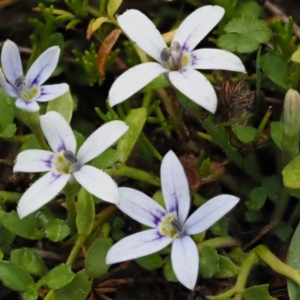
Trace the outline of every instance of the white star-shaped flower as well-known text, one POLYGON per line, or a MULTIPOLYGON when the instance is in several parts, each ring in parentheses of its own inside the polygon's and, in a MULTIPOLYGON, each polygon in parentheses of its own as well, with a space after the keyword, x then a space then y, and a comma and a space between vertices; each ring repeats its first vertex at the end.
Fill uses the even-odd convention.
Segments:
POLYGON ((4 44, 1 54, 1 61, 3 72, 0 70, 0 84, 6 93, 10 96, 16 98, 16 105, 19 109, 31 112, 39 111, 39 106, 36 102, 47 102, 55 99, 64 94, 69 90, 69 86, 66 84, 42 85, 50 76, 56 68, 58 62, 60 51, 58 46, 51 47, 42 53, 32 65, 25 76, 24 76, 22 64, 19 51, 17 45, 8 39, 4 44))
POLYGON ((216 112, 217 102, 217 97, 213 87, 204 75, 194 69, 214 69, 227 70, 246 73, 245 67, 237 56, 227 51, 218 49, 205 49, 193 50, 196 46, 216 25, 220 21, 224 14, 224 9, 219 6, 205 6, 196 10, 185 19, 177 30, 169 48, 163 38, 152 22, 142 13, 136 10, 129 10, 117 18, 119 26, 132 41, 157 62, 147 62, 131 68, 125 72, 115 81, 110 90, 109 95, 109 104, 113 106, 124 101, 145 86, 162 73, 166 74, 171 84, 182 93, 196 103, 212 113, 216 112))
POLYGON ((197 247, 190 235, 201 233, 209 228, 217 221, 233 208, 238 203, 239 198, 229 195, 220 195, 213 198, 208 201, 194 212, 189 218, 187 218, 190 207, 190 196, 188 182, 183 168, 180 162, 173 152, 169 151, 163 159, 161 167, 161 177, 162 191, 166 207, 165 209, 152 199, 141 192, 130 188, 119 188, 120 200, 119 209, 137 221, 152 228, 132 235, 123 239, 115 244, 109 251, 106 258, 106 263, 110 264, 134 259, 154 253, 162 249, 172 242, 171 260, 174 271, 178 279, 183 285, 192 290, 195 286, 198 274, 199 258, 197 247))
POLYGON ((80 148, 75 156, 76 140, 71 128, 65 119, 57 112, 52 111, 40 117, 40 122, 42 130, 53 152, 44 150, 26 150, 18 154, 16 163, 13 170, 15 172, 49 172, 39 179, 24 193, 19 202, 17 209, 20 219, 35 211, 55 197, 65 186, 71 180, 77 180, 88 192, 105 201, 118 204, 119 202, 119 193, 116 185, 112 178, 104 172, 92 166, 85 164, 99 155, 113 144, 128 130, 128 126, 122 121, 112 121, 105 124, 90 135, 80 148))

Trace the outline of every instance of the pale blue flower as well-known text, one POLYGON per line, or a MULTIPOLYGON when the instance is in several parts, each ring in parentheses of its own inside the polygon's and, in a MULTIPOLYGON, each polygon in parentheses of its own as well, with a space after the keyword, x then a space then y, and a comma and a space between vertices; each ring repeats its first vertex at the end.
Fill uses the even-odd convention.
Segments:
POLYGON ((229 195, 220 195, 213 198, 208 201, 194 212, 189 218, 187 218, 190 207, 190 196, 188 182, 183 168, 178 159, 172 151, 169 151, 163 159, 161 167, 161 177, 162 191, 165 203, 166 209, 165 209, 152 199, 141 192, 130 188, 119 188, 120 200, 119 209, 137 221, 152 228, 132 235, 123 239, 115 244, 109 251, 106 258, 106 263, 110 264, 138 258, 157 252, 172 243, 171 260, 174 271, 178 279, 183 285, 192 290, 195 286, 198 274, 199 260, 199 256, 196 244, 190 236, 205 231, 209 228, 235 206, 238 202, 239 198, 229 195))
POLYGON ((76 180, 89 192, 102 200, 117 204, 119 203, 119 193, 116 185, 112 178, 103 171, 91 166, 85 164, 90 161, 102 153, 113 144, 128 130, 128 126, 122 121, 117 120, 106 123, 89 136, 80 148, 76 155, 76 140, 71 128, 65 119, 58 112, 52 111, 40 117, 40 122, 42 130, 52 151, 40 150, 26 150, 18 154, 15 165, 13 169, 14 172, 49 172, 34 183, 23 195, 18 204, 17 209, 20 219, 35 211, 55 197, 64 187, 69 181, 76 180))
POLYGON ((202 39, 214 28, 224 15, 224 7, 207 5, 197 9, 184 20, 177 30, 169 48, 151 20, 147 18, 144 14, 136 10, 128 10, 117 18, 118 23, 120 27, 129 38, 140 48, 157 62, 146 62, 131 68, 120 76, 113 84, 109 92, 109 104, 113 106, 124 101, 145 86, 151 81, 161 74, 165 74, 173 86, 193 101, 212 113, 216 112, 217 102, 217 97, 213 87, 206 77, 195 69, 205 70, 209 69, 226 70, 246 73, 245 67, 237 56, 227 51, 218 49, 205 49, 193 50, 202 39))
POLYGON ((58 62, 60 51, 58 46, 51 47, 42 53, 32 65, 25 76, 24 76, 22 64, 19 51, 17 45, 8 39, 3 46, 1 54, 1 61, 3 73, 0 70, 0 84, 6 93, 10 96, 16 98, 16 105, 19 109, 31 112, 39 111, 39 106, 36 102, 47 102, 55 99, 64 94, 69 90, 69 86, 66 84, 42 85, 50 76, 56 68, 58 62))

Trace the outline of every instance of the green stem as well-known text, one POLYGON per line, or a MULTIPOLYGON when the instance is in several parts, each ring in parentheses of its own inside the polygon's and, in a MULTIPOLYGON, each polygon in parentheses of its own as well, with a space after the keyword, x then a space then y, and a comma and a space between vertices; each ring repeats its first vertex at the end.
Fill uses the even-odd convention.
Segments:
POLYGON ((238 241, 233 238, 229 236, 225 236, 227 237, 221 237, 215 238, 208 240, 206 240, 198 244, 198 246, 197 246, 199 251, 205 246, 207 246, 212 247, 216 249, 219 248, 230 247, 234 247, 239 246, 239 245, 238 241))
POLYGON ((120 177, 122 176, 127 177, 145 182, 156 186, 160 186, 160 179, 156 176, 145 171, 119 164, 114 168, 110 169, 106 169, 106 173, 114 177, 120 177))
POLYGON ((49 150, 49 148, 44 137, 44 135, 41 129, 40 124, 39 116, 39 112, 32 112, 34 113, 29 112, 21 111, 20 116, 21 114, 22 121, 31 129, 37 140, 41 148, 45 150, 49 150))
POLYGON ((166 126, 166 121, 165 117, 162 112, 159 106, 156 106, 154 112, 155 110, 155 113, 157 117, 160 122, 164 132, 167 138, 170 139, 171 137, 171 132, 166 126))
POLYGON ((257 141, 261 135, 270 117, 272 113, 272 107, 270 106, 267 111, 265 115, 257 129, 256 132, 254 140, 256 143, 257 141))
POLYGON ((170 98, 165 90, 166 89, 158 89, 156 90, 159 95, 159 97, 163 103, 168 114, 172 117, 176 119, 177 117, 177 111, 175 105, 174 100, 170 98))
POLYGON ((14 136, 7 138, 9 137, 4 138, 6 137, 1 138, 2 140, 13 143, 18 143, 22 144, 23 143, 28 139, 34 135, 31 134, 27 134, 29 135, 24 135, 14 136))
POLYGON ((2 200, 3 198, 3 201, 1 201, 1 203, 2 204, 5 202, 16 202, 20 199, 22 195, 21 193, 11 192, 4 191, 0 191, 0 199, 2 200))
POLYGON ((283 187, 280 194, 279 198, 277 199, 275 209, 272 216, 272 220, 281 220, 285 213, 290 202, 291 197, 287 188, 283 187))
POLYGON ((67 195, 66 197, 66 201, 68 214, 67 218, 66 223, 69 227, 72 234, 75 234, 76 232, 76 214, 77 216, 76 210, 75 199, 75 195, 67 195))
POLYGON ((151 104, 153 95, 153 90, 151 89, 146 89, 145 93, 144 94, 142 105, 142 107, 146 108, 147 110, 147 112, 151 104))
POLYGON ((161 162, 163 158, 161 155, 153 145, 144 133, 142 132, 140 136, 141 139, 146 145, 153 155, 155 157, 161 162))
POLYGON ((109 206, 95 216, 95 222, 94 220, 93 230, 94 230, 100 226, 108 219, 114 214, 118 211, 118 207, 114 205, 111 205, 109 206))
POLYGON ((255 253, 266 263, 276 272, 288 278, 289 278, 299 285, 300 285, 300 275, 297 270, 294 269, 284 263, 275 256, 267 247, 263 245, 259 245, 252 251, 255 253))

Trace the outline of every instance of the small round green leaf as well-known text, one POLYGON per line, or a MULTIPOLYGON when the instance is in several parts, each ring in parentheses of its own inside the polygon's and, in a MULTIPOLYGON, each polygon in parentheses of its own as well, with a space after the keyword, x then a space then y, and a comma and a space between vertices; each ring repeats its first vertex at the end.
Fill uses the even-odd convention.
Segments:
POLYGON ((56 242, 60 241, 67 237, 70 233, 70 229, 63 220, 57 219, 53 219, 55 220, 51 220, 46 226, 45 229, 45 233, 46 237, 50 239, 51 241, 56 242))
POLYGON ((105 261, 107 253, 112 246, 112 242, 110 238, 101 238, 93 243, 89 249, 88 249, 85 261, 85 267, 86 273, 89 277, 93 278, 97 278, 106 274, 107 270, 109 269, 110 265, 107 265, 105 261))
POLYGON ((149 270, 151 271, 159 268, 162 267, 163 263, 163 261, 160 255, 156 253, 142 257, 139 258, 135 260, 141 267, 147 270, 149 270))
POLYGON ((10 260, 23 267, 29 274, 41 277, 47 273, 47 269, 41 256, 36 253, 33 249, 27 248, 24 248, 20 249, 16 249, 11 252, 11 256, 10 260))
POLYGON ((35 283, 34 282, 32 278, 24 268, 13 262, 7 261, 0 261, 0 280, 2 281, 3 285, 9 288, 14 291, 17 291, 22 292, 27 290, 31 286, 35 283))
POLYGON ((298 156, 288 163, 288 165, 283 169, 282 173, 283 177, 283 182, 284 186, 290 188, 295 189, 300 188, 300 156, 298 156))
POLYGON ((220 271, 219 262, 219 257, 217 251, 213 248, 208 246, 204 246, 200 251, 200 258, 201 256, 200 263, 200 274, 201 274, 203 278, 210 278, 216 273, 220 271))
POLYGON ((71 266, 65 264, 61 264, 50 271, 45 277, 45 283, 49 288, 54 289, 58 289, 63 287, 70 283, 74 278, 75 276, 71 269, 71 266))
POLYGON ((167 281, 172 282, 178 282, 178 280, 174 272, 172 265, 170 256, 168 256, 165 263, 163 270, 164 275, 167 280, 167 281))
POLYGON ((70 283, 55 292, 54 296, 54 300, 81 300, 86 299, 90 291, 90 289, 92 284, 92 280, 89 280, 87 274, 86 276, 85 270, 81 270, 83 271, 78 272, 70 283))

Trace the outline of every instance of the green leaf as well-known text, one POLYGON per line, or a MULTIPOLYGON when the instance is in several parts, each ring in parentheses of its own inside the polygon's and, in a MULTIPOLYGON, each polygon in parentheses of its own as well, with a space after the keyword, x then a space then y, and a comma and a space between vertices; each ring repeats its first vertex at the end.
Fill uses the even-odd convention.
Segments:
MULTIPOLYGON (((286 261, 289 266, 295 269, 299 270, 300 268, 300 223, 299 223, 295 231, 290 244, 287 255, 287 259, 286 261)), ((298 300, 299 298, 300 292, 300 288, 293 280, 289 279, 287 279, 287 286, 289 297, 290 300, 298 300)))
POLYGON ((109 0, 107 7, 107 14, 110 19, 114 19, 116 17, 114 17, 116 12, 122 3, 122 0, 109 0))
POLYGON ((117 151, 119 155, 119 158, 121 162, 125 163, 132 150, 135 145, 138 138, 142 130, 146 120, 147 116, 147 111, 145 108, 141 107, 141 108, 131 110, 129 114, 126 117, 124 121, 129 127, 128 131, 118 140, 117 145, 117 151))
POLYGON ((0 137, 4 138, 8 138, 14 136, 16 132, 17 128, 15 124, 10 124, 6 126, 4 130, 0 133, 0 137))
POLYGON ((28 290, 24 293, 23 292, 22 299, 27 300, 34 300, 38 299, 38 294, 36 290, 32 288, 31 288, 28 290))
POLYGON ((264 188, 267 194, 268 198, 269 198, 273 201, 276 202, 281 192, 283 186, 282 185, 281 181, 275 176, 271 176, 269 177, 264 177, 262 181, 262 185, 264 188))
POLYGON ((0 132, 3 132, 11 123, 12 125, 15 115, 15 101, 10 97, 6 94, 2 88, 0 88, 0 111, 2 112, 6 112, 1 114, 0 123, 0 132))
POLYGON ((274 232, 279 239, 285 242, 286 241, 291 237, 293 230, 290 225, 282 221, 279 225, 277 225, 274 231, 274 232))
POLYGON ((159 268, 163 266, 163 261, 160 255, 156 253, 149 255, 135 259, 136 262, 143 268, 147 270, 152 271, 159 268))
POLYGON ((121 230, 124 226, 125 222, 124 221, 121 217, 117 216, 114 220, 112 225, 113 229, 117 230, 121 230))
POLYGON ((110 266, 105 262, 107 254, 109 250, 112 246, 112 242, 110 238, 102 238, 100 239, 95 241, 88 250, 86 256, 85 262, 85 266, 86 274, 91 278, 97 278, 103 276, 108 270, 110 266))
POLYGON ((32 136, 25 140, 22 144, 21 148, 19 149, 19 153, 26 150, 33 149, 40 149, 40 146, 35 136, 33 134, 32 136))
POLYGON ((214 277, 219 278, 227 278, 234 277, 238 275, 240 271, 240 268, 232 262, 229 258, 222 255, 219 255, 219 264, 220 270, 214 274, 214 277))
POLYGON ((93 198, 91 194, 83 188, 82 187, 79 193, 78 192, 77 209, 76 224, 78 232, 78 234, 84 235, 88 235, 92 232, 95 216, 95 206, 93 198))
POLYGON ((0 261, 0 280, 2 281, 3 285, 9 288, 14 291, 17 291, 22 292, 27 290, 31 286, 35 283, 34 282, 32 278, 24 268, 20 266, 13 262, 7 261, 0 261))
POLYGON ((27 239, 39 239, 42 237, 42 233, 39 230, 38 225, 38 221, 33 214, 27 217, 26 217, 21 220, 18 215, 16 211, 13 211, 9 213, 4 213, 2 217, 3 225, 12 232, 19 236, 24 238, 27 239))
POLYGON ((100 155, 93 160, 91 160, 93 161, 89 164, 99 169, 105 169, 112 166, 113 164, 119 160, 118 153, 116 150, 109 148, 106 150, 100 155))
POLYGON ((61 114, 69 123, 72 117, 73 107, 73 100, 70 91, 68 91, 68 92, 61 96, 49 102, 47 108, 47 112, 51 111, 55 111, 61 114))
POLYGON ((233 52, 235 51, 241 53, 250 53, 255 51, 259 48, 260 44, 268 42, 272 36, 272 32, 268 25, 266 21, 251 17, 247 17, 241 16, 230 21, 224 28, 227 34, 220 37, 217 42, 218 47, 233 52))
POLYGON ((76 274, 73 280, 68 284, 62 288, 56 291, 55 292, 54 296, 54 300, 81 300, 86 299, 90 291, 91 286, 92 284, 92 280, 89 280, 84 269, 76 274))
POLYGON ((203 278, 211 278, 215 273, 220 272, 219 261, 219 256, 217 252, 214 248, 208 246, 204 246, 200 251, 200 274, 201 274, 203 278))
POLYGON ((265 284, 265 285, 252 286, 252 287, 246 289, 242 292, 243 300, 259 300, 257 299, 266 300, 276 300, 276 298, 271 297, 269 294, 268 289, 269 285, 265 284))
POLYGON ((300 63, 300 46, 298 46, 297 50, 292 54, 291 59, 293 61, 297 63, 300 63))
POLYGON ((239 125, 234 127, 233 126, 233 130, 237 136, 239 140, 243 142, 244 143, 251 143, 249 142, 255 141, 254 140, 256 133, 256 129, 250 126, 239 125))
POLYGON ((71 270, 71 266, 64 264, 62 264, 58 266, 49 271, 49 273, 44 277, 45 283, 49 288, 54 289, 59 289, 66 286, 68 284, 74 279, 75 275, 71 270))
POLYGON ((11 262, 13 262, 23 267, 28 273, 32 275, 41 277, 46 274, 48 270, 47 269, 41 256, 34 251, 33 249, 27 248, 23 248, 19 249, 16 249, 11 252, 11 256, 10 258, 11 262))
POLYGON ((163 270, 164 275, 167 280, 167 281, 172 282, 178 282, 178 280, 174 272, 172 265, 170 256, 169 255, 166 259, 165 264, 163 270))
POLYGON ((46 237, 50 239, 51 241, 56 242, 60 241, 67 237, 70 233, 70 229, 64 221, 60 219, 56 219, 52 220, 48 223, 47 224, 45 228, 45 233, 46 237))
POLYGON ((260 57, 260 65, 266 76, 273 82, 279 86, 285 89, 289 88, 288 87, 287 83, 289 75, 289 69, 287 63, 278 56, 272 53, 268 53, 260 57), (280 70, 280 72, 277 71, 280 70))
POLYGON ((170 82, 169 82, 164 74, 161 74, 149 83, 146 86, 146 88, 154 89, 158 89, 163 88, 170 86, 170 82))
POLYGON ((256 211, 260 210, 263 206, 267 198, 267 194, 265 189, 262 187, 256 187, 258 188, 253 189, 250 194, 249 201, 246 201, 246 206, 247 206, 249 210, 256 211))
POLYGON ((283 121, 280 121, 276 122, 271 122, 271 136, 275 144, 282 150, 282 146, 283 132, 283 121))
POLYGON ((210 227, 210 230, 214 235, 219 236, 227 236, 228 224, 226 218, 222 218, 219 220, 210 227))
POLYGON ((283 169, 282 173, 283 177, 283 183, 285 187, 291 188, 295 189, 300 188, 300 156, 297 156, 287 164, 287 166, 283 169))

